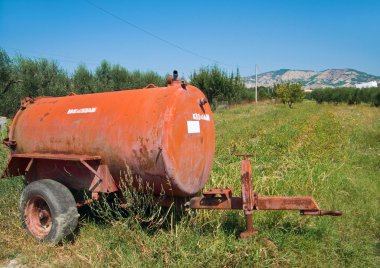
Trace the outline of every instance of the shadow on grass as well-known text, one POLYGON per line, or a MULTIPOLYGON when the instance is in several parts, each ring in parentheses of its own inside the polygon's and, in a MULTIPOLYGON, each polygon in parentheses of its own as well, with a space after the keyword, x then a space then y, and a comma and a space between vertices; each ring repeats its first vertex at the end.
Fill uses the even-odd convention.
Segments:
POLYGON ((245 231, 245 222, 241 220, 241 217, 239 216, 239 212, 226 212, 226 215, 224 219, 221 224, 221 229, 225 235, 233 235, 237 237, 239 237, 240 233, 244 231, 245 231))

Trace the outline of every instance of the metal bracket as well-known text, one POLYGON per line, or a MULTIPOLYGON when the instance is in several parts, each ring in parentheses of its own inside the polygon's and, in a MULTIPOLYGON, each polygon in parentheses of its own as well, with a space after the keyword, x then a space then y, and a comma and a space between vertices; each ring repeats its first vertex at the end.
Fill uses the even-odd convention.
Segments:
POLYGON ((104 180, 102 176, 95 170, 84 160, 81 159, 80 162, 91 172, 98 178, 97 182, 92 185, 91 186, 89 190, 91 192, 98 187, 100 183, 104 180))
POLYGON ((14 140, 9 140, 9 138, 5 138, 2 142, 2 144, 3 144, 12 150, 15 150, 17 146, 17 142, 14 140))
POLYGON ((232 190, 228 188, 213 188, 209 190, 202 193, 203 196, 207 198, 214 198, 214 197, 219 195, 222 198, 227 199, 231 199, 232 195, 232 190))
POLYGON ((20 110, 22 110, 26 109, 26 107, 30 104, 34 103, 34 99, 30 97, 26 97, 22 99, 21 102, 20 110))
POLYGON ((154 88, 157 88, 158 86, 152 83, 149 84, 142 89, 154 88))

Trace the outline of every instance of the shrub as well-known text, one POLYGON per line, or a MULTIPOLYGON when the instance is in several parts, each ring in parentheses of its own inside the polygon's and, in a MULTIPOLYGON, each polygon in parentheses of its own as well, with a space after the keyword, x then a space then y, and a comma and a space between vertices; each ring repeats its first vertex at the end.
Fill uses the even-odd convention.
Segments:
POLYGON ((300 84, 284 83, 283 84, 279 84, 275 85, 274 90, 276 94, 277 98, 279 98, 284 104, 288 104, 289 108, 292 108, 293 103, 298 102, 302 102, 302 101, 304 97, 304 92, 301 85, 300 84))

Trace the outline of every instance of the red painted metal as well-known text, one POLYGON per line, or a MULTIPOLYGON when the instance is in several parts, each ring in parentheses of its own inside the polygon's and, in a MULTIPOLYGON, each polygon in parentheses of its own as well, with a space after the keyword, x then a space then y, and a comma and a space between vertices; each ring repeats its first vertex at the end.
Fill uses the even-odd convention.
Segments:
POLYGON ((12 153, 12 158, 17 158, 38 159, 47 159, 56 160, 73 161, 82 160, 86 161, 93 160, 101 160, 101 157, 99 156, 78 155, 70 154, 57 154, 43 153, 45 154, 39 153, 32 153, 20 154, 14 153, 13 155, 12 153))
POLYGON ((5 141, 12 150, 8 167, 8 175, 27 175, 28 181, 45 178, 55 179, 73 189, 88 189, 98 192, 109 192, 117 190, 119 178, 130 172, 136 177, 140 177, 143 183, 153 187, 154 193, 159 194, 163 188, 166 194, 176 196, 191 196, 198 192, 205 184, 211 171, 214 156, 215 138, 214 124, 210 107, 201 91, 196 87, 184 84, 179 81, 173 81, 166 87, 150 87, 138 90, 129 90, 82 95, 72 95, 64 97, 42 97, 34 99, 25 99, 10 128, 9 138, 5 141), (34 159, 31 165, 30 159, 34 159))
MULTIPOLYGON (((306 215, 314 215, 313 213, 316 211, 320 211, 318 207, 313 198, 309 196, 301 197, 264 197, 258 196, 254 199, 256 199, 255 205, 253 210, 294 210, 305 211, 301 214, 306 215)), ((229 198, 215 197, 211 198, 204 196, 195 197, 191 198, 189 205, 191 208, 204 209, 210 209, 233 210, 244 210, 242 198, 233 196, 229 198)))
POLYGON ((259 210, 319 210, 318 206, 312 197, 308 196, 303 196, 305 197, 259 197, 256 205, 256 209, 259 210))

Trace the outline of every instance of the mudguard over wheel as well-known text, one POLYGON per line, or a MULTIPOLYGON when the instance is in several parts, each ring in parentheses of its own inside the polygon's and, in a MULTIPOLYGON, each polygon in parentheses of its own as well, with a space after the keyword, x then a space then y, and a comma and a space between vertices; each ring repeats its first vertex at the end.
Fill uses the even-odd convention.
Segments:
POLYGON ((65 238, 72 235, 77 226, 79 216, 74 197, 68 188, 60 183, 47 179, 35 181, 26 186, 21 196, 20 203, 20 209, 22 224, 29 234, 38 240, 49 242, 56 244, 60 242, 65 238))

